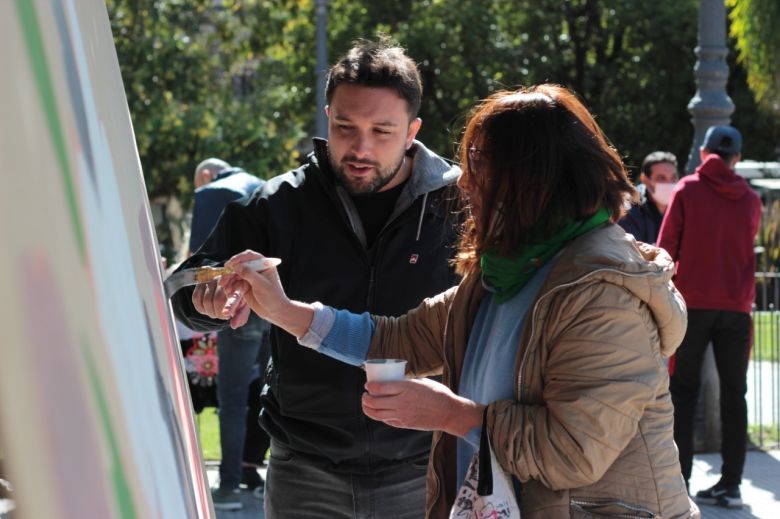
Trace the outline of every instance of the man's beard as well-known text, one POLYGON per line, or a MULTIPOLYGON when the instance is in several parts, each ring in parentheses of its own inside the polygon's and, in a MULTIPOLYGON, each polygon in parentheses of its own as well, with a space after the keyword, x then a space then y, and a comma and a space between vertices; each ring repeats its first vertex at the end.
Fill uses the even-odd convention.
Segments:
POLYGON ((336 164, 332 156, 329 156, 332 168, 339 184, 343 186, 352 196, 367 196, 377 192, 393 180, 400 170, 404 163, 405 157, 404 153, 395 165, 384 169, 380 168, 378 163, 371 161, 362 161, 353 156, 348 155, 342 158, 341 163, 350 162, 355 162, 373 167, 375 174, 370 178, 358 180, 349 178, 345 171, 343 166, 336 164))

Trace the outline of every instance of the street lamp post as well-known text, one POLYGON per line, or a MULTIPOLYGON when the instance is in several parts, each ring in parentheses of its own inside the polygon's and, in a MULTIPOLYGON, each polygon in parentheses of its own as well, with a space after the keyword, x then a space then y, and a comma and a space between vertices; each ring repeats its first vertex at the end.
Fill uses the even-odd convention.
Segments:
POLYGON ((713 125, 726 125, 730 123, 730 116, 734 110, 734 105, 725 90, 729 72, 725 58, 728 52, 726 44, 726 12, 724 0, 700 0, 698 36, 698 45, 695 50, 698 59, 694 68, 697 90, 688 105, 688 109, 692 116, 692 121, 695 131, 692 145, 686 166, 686 173, 692 173, 700 162, 699 152, 706 130, 713 125))
POLYGON ((316 118, 316 127, 315 132, 317 137, 327 138, 327 119, 324 111, 326 103, 325 94, 325 77, 328 65, 327 60, 327 35, 326 31, 327 9, 329 0, 316 0, 315 8, 316 10, 316 118))
MULTIPOLYGON (((707 129, 714 125, 728 125, 735 106, 725 90, 729 71, 725 60, 728 50, 726 43, 726 12, 724 0, 700 0, 698 39, 699 44, 695 50, 698 59, 694 68, 697 91, 688 106, 694 128, 694 138, 686 166, 686 174, 692 174, 701 161, 699 151, 707 129)), ((696 412, 694 435, 694 449, 698 451, 713 452, 719 451, 721 436, 719 378, 714 359, 713 349, 709 347, 705 353, 701 370, 701 383, 700 396, 696 412)))

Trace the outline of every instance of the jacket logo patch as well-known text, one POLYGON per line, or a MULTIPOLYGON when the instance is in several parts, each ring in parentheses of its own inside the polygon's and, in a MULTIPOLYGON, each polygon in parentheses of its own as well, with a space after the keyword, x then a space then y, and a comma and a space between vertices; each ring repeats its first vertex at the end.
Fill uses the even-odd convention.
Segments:
POLYGON ((416 264, 419 258, 419 255, 417 254, 411 254, 409 261, 409 264, 416 264))

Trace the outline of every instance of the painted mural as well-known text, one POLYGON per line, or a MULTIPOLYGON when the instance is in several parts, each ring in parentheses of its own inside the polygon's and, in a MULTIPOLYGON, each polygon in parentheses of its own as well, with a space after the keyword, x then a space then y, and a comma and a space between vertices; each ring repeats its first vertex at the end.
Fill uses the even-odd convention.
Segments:
POLYGON ((0 84, 0 244, 0 286, 3 294, 0 321, 0 446, 4 475, 13 482, 16 507, 13 518, 140 518, 209 517, 213 515, 176 335, 162 287, 159 254, 106 9, 102 0, 4 0, 0 2, 0 68, 5 78, 0 84))

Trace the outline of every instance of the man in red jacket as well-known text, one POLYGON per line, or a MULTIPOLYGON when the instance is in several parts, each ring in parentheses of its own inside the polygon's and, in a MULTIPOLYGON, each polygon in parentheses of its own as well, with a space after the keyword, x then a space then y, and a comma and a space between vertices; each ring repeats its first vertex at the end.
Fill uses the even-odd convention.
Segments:
POLYGON ((741 157, 741 133, 731 126, 713 126, 708 129, 700 152, 702 163, 693 174, 682 179, 672 196, 659 233, 658 245, 668 251, 676 262, 675 284, 683 295, 688 307, 688 328, 684 339, 675 356, 670 386, 674 405, 675 433, 683 475, 687 484, 691 474, 693 454, 693 419, 699 389, 702 360, 708 344, 712 342, 720 383, 722 439, 721 451, 723 462, 720 481, 712 487, 697 493, 697 502, 730 507, 742 507, 740 484, 745 459, 747 428, 746 380, 752 325, 750 313, 755 294, 755 266, 754 245, 762 210, 760 200, 745 180, 734 173, 734 165, 741 157))

